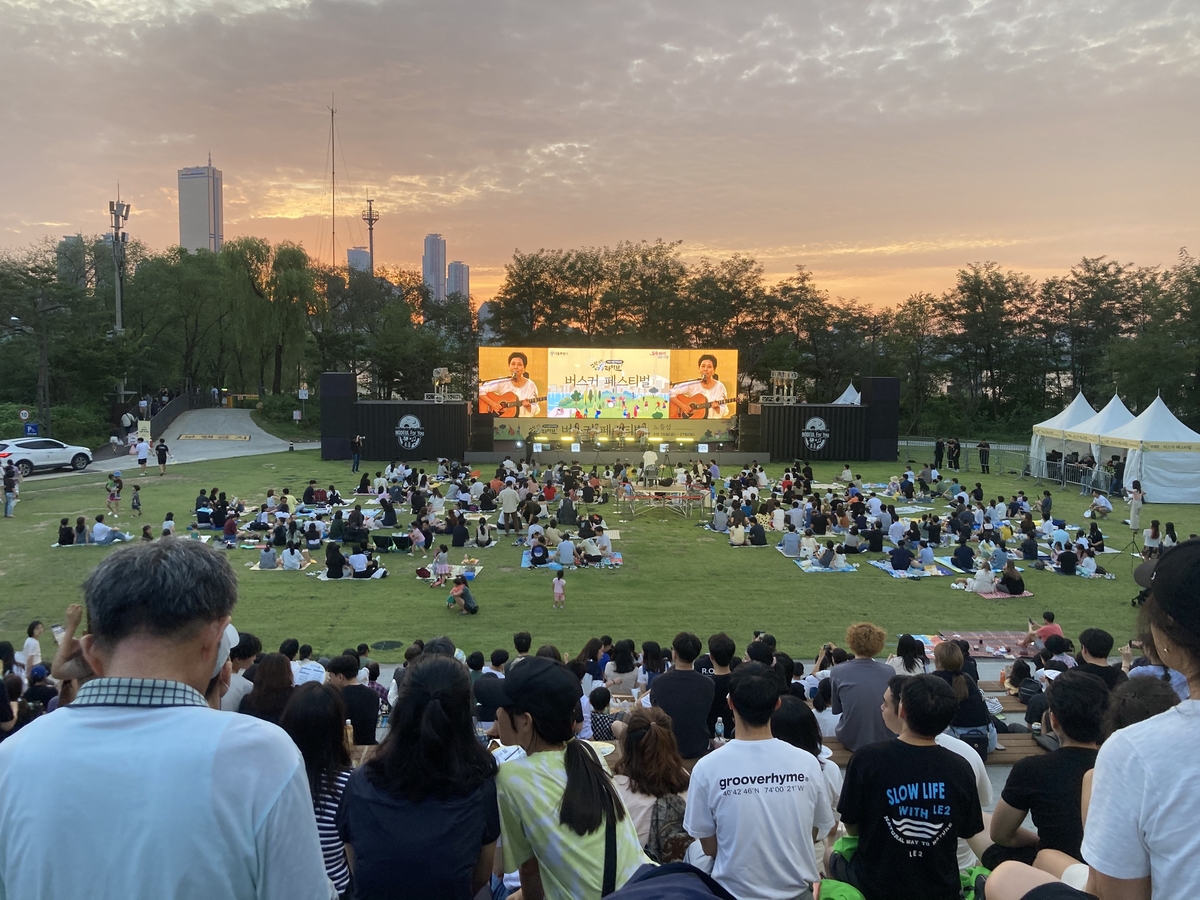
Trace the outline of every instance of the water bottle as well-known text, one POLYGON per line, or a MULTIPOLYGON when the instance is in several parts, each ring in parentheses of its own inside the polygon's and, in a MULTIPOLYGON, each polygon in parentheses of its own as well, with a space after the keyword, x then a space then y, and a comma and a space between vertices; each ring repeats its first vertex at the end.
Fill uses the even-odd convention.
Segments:
POLYGON ((719 742, 724 740, 724 724, 722 719, 718 718, 715 724, 715 739, 719 742))

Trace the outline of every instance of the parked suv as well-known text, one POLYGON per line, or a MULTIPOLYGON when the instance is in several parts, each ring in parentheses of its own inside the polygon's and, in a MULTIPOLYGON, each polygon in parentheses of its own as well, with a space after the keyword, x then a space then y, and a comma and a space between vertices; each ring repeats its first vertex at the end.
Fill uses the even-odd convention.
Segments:
POLYGON ((0 441, 0 466, 11 460, 15 463, 22 476, 27 476, 38 469, 56 469, 68 467, 78 470, 85 470, 92 461, 91 451, 86 447, 67 445, 54 439, 37 437, 0 441))

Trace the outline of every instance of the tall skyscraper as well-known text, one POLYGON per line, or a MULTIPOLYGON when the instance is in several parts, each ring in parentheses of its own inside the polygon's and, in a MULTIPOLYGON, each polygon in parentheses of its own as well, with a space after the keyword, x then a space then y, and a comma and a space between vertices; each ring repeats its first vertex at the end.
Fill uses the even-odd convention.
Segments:
POLYGON ((180 229, 180 246, 190 251, 207 250, 216 253, 223 245, 223 203, 222 172, 211 166, 211 154, 207 166, 185 168, 178 170, 178 190, 180 229))
POLYGON ((469 273, 469 266, 461 261, 453 261, 449 263, 446 289, 447 295, 458 294, 465 298, 469 298, 470 294, 469 273))
POLYGON ((354 247, 347 250, 347 261, 349 267, 360 271, 371 272, 371 260, 370 253, 367 247, 354 247))
POLYGON ((446 243, 440 234, 432 233, 426 236, 424 240, 424 253, 422 259, 422 271, 424 284, 429 288, 432 298, 436 301, 444 301, 447 295, 446 284, 446 243))

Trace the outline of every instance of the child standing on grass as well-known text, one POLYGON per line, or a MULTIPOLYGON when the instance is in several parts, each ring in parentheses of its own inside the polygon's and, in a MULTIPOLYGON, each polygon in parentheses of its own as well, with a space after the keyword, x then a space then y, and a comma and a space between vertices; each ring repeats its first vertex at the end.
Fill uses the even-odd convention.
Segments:
POLYGON ((131 510, 133 515, 140 516, 142 515, 141 508, 140 493, 140 486, 135 484, 133 487, 133 491, 131 499, 131 510))
POLYGON ((448 560, 448 547, 443 543, 435 555, 433 562, 433 572, 435 579, 431 586, 436 588, 444 585, 449 577, 450 571, 450 566, 448 560))
POLYGON ((123 487, 120 471, 115 471, 106 482, 107 500, 106 507, 115 519, 119 514, 120 493, 123 487))
POLYGON ((427 557, 425 550, 425 538, 424 534, 419 527, 419 523, 414 523, 410 532, 410 538, 412 545, 412 554, 414 557, 419 550, 423 558, 427 557))
POLYGON ((553 608, 565 610, 565 585, 564 572, 559 570, 552 582, 553 596, 553 608))

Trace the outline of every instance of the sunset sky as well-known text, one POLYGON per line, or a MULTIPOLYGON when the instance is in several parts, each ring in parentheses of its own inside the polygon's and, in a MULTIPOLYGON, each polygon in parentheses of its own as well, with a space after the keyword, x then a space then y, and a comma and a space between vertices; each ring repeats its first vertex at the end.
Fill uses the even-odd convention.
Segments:
POLYGON ((338 261, 348 245, 367 242, 358 214, 368 189, 377 202, 376 261, 419 268, 422 236, 438 230, 448 241, 447 259, 468 262, 477 299, 492 295, 513 252, 644 239, 681 240, 687 257, 752 253, 775 280, 802 263, 834 294, 890 305, 921 289, 940 293, 963 263, 989 259, 1039 277, 1066 270, 1082 256, 1106 255, 1143 265, 1171 264, 1181 246, 1200 253, 1200 3, 1163 0, 775 0, 596 0, 592 2, 296 0, 0 0, 0 157, 3 161, 0 246, 26 246, 45 235, 103 231, 118 181, 133 210, 127 230, 157 250, 177 242, 176 169, 212 159, 224 174, 226 239, 245 234, 299 241, 328 260, 328 108, 335 93, 343 156, 337 159, 345 218, 338 223, 338 261))

